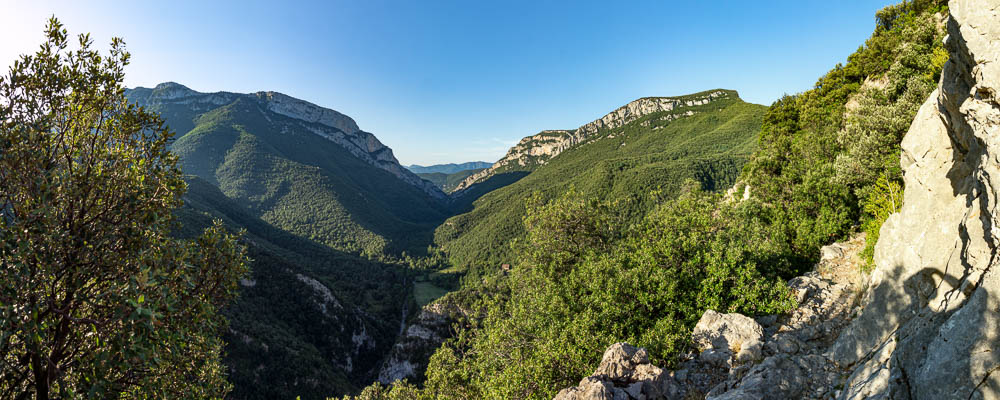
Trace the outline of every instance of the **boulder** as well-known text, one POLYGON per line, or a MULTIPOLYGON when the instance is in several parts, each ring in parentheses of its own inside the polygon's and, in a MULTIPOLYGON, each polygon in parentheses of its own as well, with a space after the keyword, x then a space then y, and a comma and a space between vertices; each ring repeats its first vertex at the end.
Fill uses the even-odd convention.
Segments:
POLYGON ((703 315, 693 330, 692 337, 696 345, 703 350, 728 351, 732 353, 738 353, 745 344, 761 342, 763 335, 763 328, 753 319, 737 313, 723 314, 708 309, 703 315))
POLYGON ((603 355, 601 363, 592 375, 584 378, 576 387, 564 389, 557 394, 555 400, 596 400, 600 399, 619 400, 673 399, 677 397, 677 385, 670 373, 665 373, 662 369, 651 364, 645 349, 635 347, 625 343, 618 343, 609 347, 603 355))

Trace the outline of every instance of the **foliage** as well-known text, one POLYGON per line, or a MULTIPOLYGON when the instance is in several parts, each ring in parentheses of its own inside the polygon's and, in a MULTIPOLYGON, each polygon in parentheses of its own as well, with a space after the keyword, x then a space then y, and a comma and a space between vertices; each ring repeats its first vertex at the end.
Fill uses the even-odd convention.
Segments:
POLYGON ((799 261, 798 269, 808 268, 816 259, 821 246, 844 236, 864 218, 864 201, 880 176, 899 176, 899 144, 919 106, 931 91, 943 65, 941 44, 944 33, 938 22, 944 6, 941 1, 907 1, 880 11, 877 15, 877 27, 871 38, 849 58, 847 65, 838 65, 819 80, 812 90, 793 96, 785 96, 769 108, 760 134, 759 147, 745 167, 741 179, 751 186, 754 197, 761 200, 774 236, 787 241, 799 261))
POLYGON ((376 383, 365 388, 361 393, 356 396, 344 396, 341 400, 409 400, 424 399, 429 398, 424 394, 422 394, 418 388, 413 385, 403 381, 386 386, 376 383))
POLYGON ((606 129, 595 134, 587 141, 561 153, 530 173, 522 171, 502 173, 467 189, 455 200, 456 214, 435 230, 435 243, 448 253, 450 261, 457 268, 475 275, 495 273, 501 264, 515 262, 516 253, 510 243, 526 234, 521 218, 525 215, 525 200, 536 191, 542 200, 556 199, 572 185, 584 197, 601 200, 618 199, 617 206, 622 217, 636 222, 655 205, 647 193, 656 190, 669 194, 675 193, 684 179, 695 178, 714 191, 732 185, 754 147, 764 107, 742 102, 733 91, 727 91, 728 96, 704 105, 647 115, 613 131, 606 129), (491 191, 476 200, 478 186, 490 186, 491 191), (676 114, 691 110, 699 114, 673 119, 676 114), (504 181, 502 185, 495 185, 492 181, 504 181))
MULTIPOLYGON (((526 210, 524 234, 505 235, 526 238, 523 246, 512 248, 521 261, 507 278, 481 283, 492 296, 484 301, 482 314, 432 356, 423 395, 439 398, 550 398, 560 388, 572 385, 595 368, 605 347, 623 340, 649 349, 655 362, 669 366, 688 345, 690 328, 705 309, 754 314, 782 312, 794 304, 782 282, 815 264, 820 246, 836 240, 864 221, 871 247, 884 220, 900 206, 898 174, 899 143, 920 103, 930 93, 941 66, 939 1, 917 1, 894 6, 879 13, 875 34, 855 53, 819 80, 813 90, 777 100, 764 115, 757 149, 743 169, 737 189, 748 188, 752 196, 744 200, 723 200, 691 183, 681 188, 664 186, 663 193, 681 193, 674 201, 655 197, 612 205, 596 200, 612 198, 574 180, 578 191, 558 200, 542 191, 526 210)), ((478 209, 516 187, 526 188, 533 179, 549 183, 570 181, 571 174, 542 176, 575 153, 568 151, 514 184, 485 196, 475 204, 478 209)), ((436 237, 453 256, 466 251, 440 227, 436 237)), ((461 217, 449 219, 453 229, 474 232, 461 217)), ((497 261, 491 253, 477 253, 472 259, 497 261)), ((584 173, 588 182, 601 181, 584 173)), ((714 188, 703 179, 700 186, 714 188)), ((585 172, 584 163, 573 166, 585 172)))
POLYGON ((874 186, 867 192, 867 196, 864 202, 864 210, 868 217, 862 225, 862 229, 866 234, 866 245, 861 254, 866 262, 864 267, 867 273, 874 268, 874 249, 879 237, 881 227, 890 215, 898 211, 902 207, 903 193, 902 187, 897 179, 893 179, 888 176, 884 176, 877 180, 874 186))
POLYGON ((0 398, 221 398, 230 390, 220 360, 225 320, 217 311, 235 295, 237 279, 246 272, 244 249, 217 222, 191 241, 169 238, 173 212, 185 190, 175 156, 166 149, 171 136, 160 118, 126 102, 122 83, 129 56, 121 39, 112 39, 110 55, 104 56, 93 50, 88 34, 79 36, 79 50, 67 52, 68 34, 54 17, 46 27, 47 40, 36 54, 20 58, 0 82, 0 277, 0 398))
POLYGON ((614 213, 615 205, 584 197, 572 191, 542 206, 529 206, 526 218, 527 242, 519 263, 507 279, 498 281, 499 290, 486 301, 486 314, 478 328, 464 331, 432 356, 425 393, 438 398, 487 398, 506 399, 551 398, 559 388, 572 385, 595 368, 604 349, 613 342, 624 341, 648 348, 655 362, 668 365, 687 347, 691 328, 706 308, 754 315, 784 311, 795 303, 769 266, 770 254, 763 246, 753 245, 764 233, 737 224, 745 220, 733 217, 746 212, 719 200, 719 196, 701 190, 697 181, 686 182, 679 198, 665 202, 639 224, 627 229, 614 213))

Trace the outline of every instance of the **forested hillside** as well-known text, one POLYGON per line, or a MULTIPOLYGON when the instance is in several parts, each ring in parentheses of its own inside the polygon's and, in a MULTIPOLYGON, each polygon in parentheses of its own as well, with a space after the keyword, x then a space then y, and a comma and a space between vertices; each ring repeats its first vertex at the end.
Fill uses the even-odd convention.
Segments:
POLYGON ((242 94, 197 92, 169 82, 152 89, 137 88, 129 91, 130 100, 161 113, 179 132, 171 147, 189 178, 185 206, 179 210, 177 234, 186 238, 215 219, 221 219, 232 233, 244 230, 252 275, 240 281, 240 294, 235 304, 224 311, 230 320, 225 360, 236 398, 317 398, 336 393, 349 393, 375 379, 379 364, 394 342, 403 320, 413 304, 413 282, 402 260, 427 249, 432 229, 448 214, 448 204, 440 190, 400 166, 387 148, 340 113, 273 93, 242 94))
POLYGON ((234 200, 228 198, 213 185, 198 177, 189 177, 183 206, 178 212, 178 236, 185 237, 195 234, 214 219, 222 220, 231 231, 246 230, 243 239, 251 259, 251 274, 240 281, 240 294, 235 304, 224 311, 231 324, 225 338, 227 344, 224 362, 229 369, 229 378, 234 386, 233 397, 244 399, 288 398, 298 396, 305 398, 321 398, 332 393, 348 393, 357 389, 358 383, 373 380, 372 371, 391 346, 398 331, 404 309, 410 306, 407 274, 397 266, 372 261, 339 251, 281 230, 258 218, 234 200))
MULTIPOLYGON (((524 245, 496 259, 497 250, 484 250, 464 262, 516 260, 509 275, 466 281, 469 294, 479 293, 462 331, 433 355, 423 390, 403 384, 391 388, 369 387, 365 394, 391 398, 443 398, 548 399, 562 388, 572 386, 595 369, 605 348, 622 340, 646 348, 655 364, 669 367, 691 348, 690 329, 706 309, 756 316, 787 310, 796 303, 783 282, 810 268, 817 261, 820 247, 859 229, 868 231, 868 247, 876 241, 879 226, 899 205, 899 143, 920 104, 932 90, 948 54, 942 48, 946 10, 943 1, 915 1, 885 8, 876 14, 876 30, 864 45, 819 80, 813 90, 780 99, 767 109, 756 137, 758 146, 740 173, 712 186, 704 181, 687 181, 676 200, 653 195, 646 201, 654 207, 635 222, 633 208, 583 192, 592 189, 562 190, 562 196, 534 195, 521 224, 508 223, 508 230, 525 232, 524 245), (732 196, 709 192, 704 189, 721 188, 736 180, 732 196)), ((522 184, 572 153, 571 149, 508 188, 522 184)), ((484 196, 476 206, 504 193, 506 188, 484 196)), ((454 252, 454 244, 443 239, 444 249, 454 252)))
POLYGON ((171 150, 180 156, 183 170, 216 185, 229 197, 242 203, 256 216, 280 228, 339 250, 376 257, 425 250, 431 230, 447 216, 447 205, 440 190, 400 166, 389 150, 368 133, 358 130, 352 120, 340 114, 278 94, 264 92, 246 95, 222 92, 209 94, 196 92, 177 84, 167 83, 152 89, 138 88, 129 92, 130 99, 163 115, 170 126, 179 132, 171 150))
POLYGON ((124 88, 130 54, 116 37, 106 58, 81 34, 78 50, 68 50, 69 34, 53 16, 37 54, 21 57, 0 82, 0 398, 221 398, 485 399, 571 399, 591 389, 637 399, 673 392, 679 398, 730 398, 773 389, 762 383, 795 381, 793 399, 808 391, 813 398, 881 396, 946 398, 997 392, 996 306, 995 252, 997 143, 997 1, 953 0, 951 14, 945 0, 907 0, 876 12, 871 37, 802 93, 783 96, 769 106, 746 103, 734 90, 716 89, 681 96, 639 98, 573 130, 545 130, 524 138, 496 162, 403 167, 390 149, 344 114, 275 92, 201 93, 170 81, 151 88, 124 88), (745 322, 756 338, 699 347, 695 342, 704 315, 745 322), (610 377, 626 370, 601 360, 608 347, 656 378, 610 377), (850 286, 822 280, 829 260, 842 260, 834 274, 849 276, 850 286))
POLYGON ((658 199, 672 197, 686 178, 696 179, 709 190, 724 189, 732 185, 753 150, 765 107, 742 102, 734 91, 711 91, 677 98, 682 100, 716 92, 725 94, 705 103, 645 114, 617 128, 602 128, 587 135, 587 139, 542 162, 494 166, 491 176, 454 194, 456 210, 467 212, 451 218, 435 231, 435 242, 448 253, 451 263, 460 269, 495 271, 501 264, 515 262, 511 241, 525 235, 523 220, 528 199, 534 195, 535 200, 544 203, 574 188, 581 197, 599 200, 617 200, 616 207, 622 216, 631 221, 640 219, 658 199), (508 176, 513 177, 505 185, 480 197, 473 193, 481 186, 489 186, 495 181, 503 181, 508 176), (533 171, 526 175, 519 168, 533 171))

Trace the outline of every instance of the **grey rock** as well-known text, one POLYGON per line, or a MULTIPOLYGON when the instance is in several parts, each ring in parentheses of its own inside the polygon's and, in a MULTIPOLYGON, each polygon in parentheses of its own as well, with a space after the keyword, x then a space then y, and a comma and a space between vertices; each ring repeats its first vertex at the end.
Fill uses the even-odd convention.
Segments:
POLYGON ((751 318, 736 313, 722 314, 712 310, 707 310, 696 325, 691 336, 700 349, 739 351, 744 343, 761 342, 763 335, 763 328, 751 318))
POLYGON ((951 56, 944 68, 939 86, 920 109, 902 143, 905 190, 902 209, 883 224, 875 255, 876 266, 860 314, 840 336, 828 354, 841 366, 850 369, 850 376, 839 398, 846 399, 905 397, 915 399, 967 398, 993 399, 1000 398, 1000 349, 1000 279, 996 268, 1000 215, 997 208, 997 190, 1000 186, 1000 19, 1000 0, 958 0, 949 2, 948 37, 945 44, 951 56))
POLYGON ((700 362, 719 367, 729 367, 732 356, 732 352, 728 349, 706 349, 700 353, 699 358, 700 362))
POLYGON ((753 362, 761 360, 763 357, 763 349, 764 345, 760 340, 755 340, 744 344, 740 351, 736 356, 736 363, 742 363, 753 362))
POLYGON ((625 343, 618 343, 611 346, 605 351, 600 364, 592 375, 581 380, 578 386, 562 390, 555 398, 560 400, 611 399, 615 400, 676 398, 679 391, 677 385, 672 376, 649 362, 648 354, 645 349, 635 347, 625 343))

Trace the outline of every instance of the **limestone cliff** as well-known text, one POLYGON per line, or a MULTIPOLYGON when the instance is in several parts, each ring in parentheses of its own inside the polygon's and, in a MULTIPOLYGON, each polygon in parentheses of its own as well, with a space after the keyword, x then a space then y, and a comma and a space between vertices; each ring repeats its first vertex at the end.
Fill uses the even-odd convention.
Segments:
POLYGON ((738 98, 736 91, 722 90, 712 90, 680 97, 647 97, 633 101, 598 119, 573 130, 546 130, 534 135, 525 137, 508 151, 504 157, 485 170, 470 176, 460 183, 452 193, 460 197, 463 190, 477 183, 482 182, 497 174, 510 171, 532 170, 566 150, 581 144, 603 133, 610 133, 614 130, 650 114, 661 112, 670 112, 660 118, 670 120, 686 116, 694 115, 695 111, 687 108, 704 105, 716 100, 726 98, 738 98))
POLYGON ((240 98, 252 99, 274 115, 289 118, 288 122, 300 124, 310 131, 338 144, 363 161, 389 172, 401 180, 419 188, 431 196, 441 199, 445 198, 445 194, 431 183, 422 179, 401 165, 394 156, 391 149, 380 142, 375 135, 361 130, 353 119, 336 111, 326 108, 276 92, 259 92, 251 94, 241 94, 225 92, 209 93, 197 92, 177 83, 170 82, 157 85, 154 89, 137 88, 130 91, 129 98, 141 105, 155 104, 162 107, 182 104, 192 110, 204 112, 216 107, 230 103, 240 98))
POLYGON ((952 0, 949 5, 951 15, 946 42, 950 55, 938 88, 922 106, 902 143, 905 190, 902 210, 888 219, 882 228, 876 250, 876 265, 861 313, 832 347, 831 356, 838 364, 851 370, 841 399, 878 398, 940 399, 945 398, 1000 398, 1000 340, 1000 274, 996 269, 1000 214, 997 205, 1000 182, 1000 40, 1000 0, 952 0))

